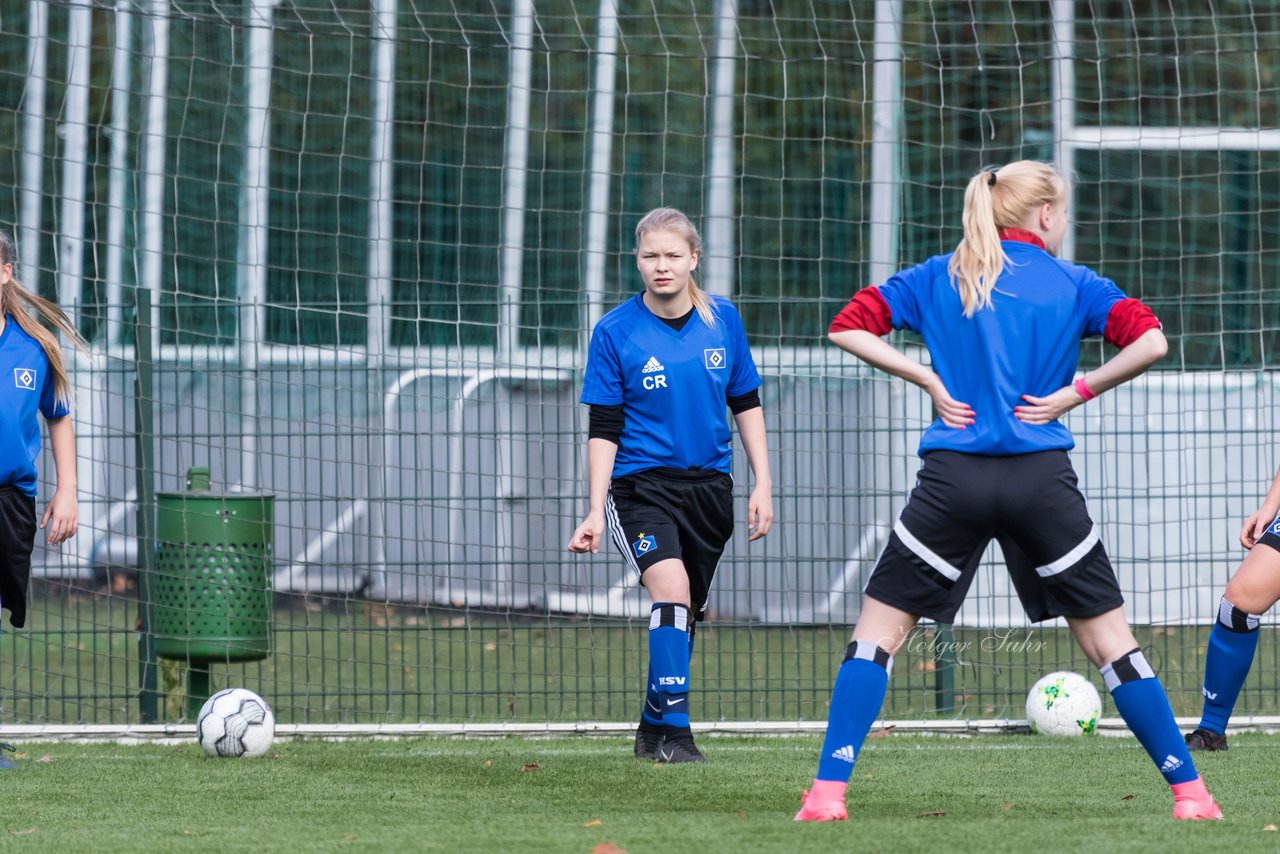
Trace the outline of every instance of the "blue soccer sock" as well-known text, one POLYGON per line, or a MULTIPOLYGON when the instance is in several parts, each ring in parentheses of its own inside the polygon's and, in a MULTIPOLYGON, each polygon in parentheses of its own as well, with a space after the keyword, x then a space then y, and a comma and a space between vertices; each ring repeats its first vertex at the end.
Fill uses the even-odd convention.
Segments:
POLYGON ((1208 644, 1203 687, 1204 702, 1200 727, 1219 734, 1224 734, 1238 696, 1250 670, 1258 643, 1260 618, 1237 608, 1223 597, 1220 602, 1218 617, 1211 631, 1208 644))
POLYGON ((1164 689, 1140 649, 1135 649, 1101 668, 1101 674, 1120 714, 1170 785, 1196 780, 1198 775, 1182 734, 1177 726, 1164 689))
POLYGON ((682 604, 656 603, 652 606, 649 636, 650 661, 648 687, 643 719, 654 725, 677 728, 687 728, 689 724, 688 698, 689 686, 690 643, 688 635, 689 609, 682 604))
POLYGON ((822 781, 847 782, 866 737, 884 701, 892 659, 887 651, 870 642, 854 640, 847 648, 845 658, 838 671, 831 698, 828 723, 816 778, 822 781))

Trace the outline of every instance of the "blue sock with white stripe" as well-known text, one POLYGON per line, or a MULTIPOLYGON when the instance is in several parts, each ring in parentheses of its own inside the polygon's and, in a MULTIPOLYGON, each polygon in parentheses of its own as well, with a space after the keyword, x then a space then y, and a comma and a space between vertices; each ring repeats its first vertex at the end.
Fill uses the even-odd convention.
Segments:
POLYGON ((889 673, 892 667, 892 658, 887 651, 870 642, 854 640, 847 648, 845 658, 838 671, 830 703, 829 716, 816 778, 821 781, 847 782, 866 737, 880 710, 886 694, 889 673))
POLYGON ((1198 775, 1182 734, 1178 728, 1162 685, 1139 648, 1100 668, 1100 672, 1120 714, 1170 785, 1196 780, 1198 775))
POLYGON ((1238 696, 1250 670, 1258 643, 1260 617, 1240 610, 1223 597, 1220 602, 1219 613, 1209 637, 1203 687, 1204 702, 1200 727, 1219 734, 1224 734, 1238 696))
POLYGON ((652 606, 649 636, 650 663, 648 688, 643 719, 654 725, 675 728, 687 728, 689 724, 688 704, 690 645, 688 634, 689 610, 685 605, 676 603, 656 603, 652 606))

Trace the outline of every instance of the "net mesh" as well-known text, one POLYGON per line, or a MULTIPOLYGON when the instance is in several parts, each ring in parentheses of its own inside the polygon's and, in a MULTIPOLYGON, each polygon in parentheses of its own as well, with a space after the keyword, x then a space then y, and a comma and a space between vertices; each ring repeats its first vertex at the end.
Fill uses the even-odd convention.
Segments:
MULTIPOLYGON (((777 532, 750 548, 736 535, 718 575, 714 619, 698 635, 696 719, 821 719, 863 582, 913 479, 916 437, 930 418, 927 397, 842 359, 822 340, 831 315, 882 266, 904 266, 955 246, 964 182, 980 167, 1019 158, 1067 158, 1074 172, 1072 254, 1155 308, 1172 348, 1157 372, 1071 416, 1079 472, 1145 644, 1181 714, 1197 711, 1202 645, 1222 586, 1239 559, 1233 532, 1262 499, 1271 473, 1278 260, 1280 11, 1243 0, 1215 0, 1192 9, 1161 2, 952 2, 785 4, 700 0, 399 3, 380 27, 378 9, 362 2, 185 2, 91 7, 88 39, 76 38, 76 5, 0 0, 0 51, 26 60, 0 71, 0 135, 20 142, 0 156, 0 219, 18 234, 30 288, 71 306, 97 357, 76 367, 82 532, 58 553, 37 548, 30 627, 4 636, 0 693, 6 722, 114 722, 182 716, 186 661, 155 658, 136 622, 149 608, 137 514, 155 513, 154 491, 184 491, 189 467, 210 467, 216 493, 252 488, 274 495, 272 655, 258 664, 212 663, 214 687, 240 683, 268 697, 281 721, 631 720, 641 699, 647 607, 619 557, 569 558, 562 547, 584 506, 583 414, 576 402, 589 319, 637 290, 631 231, 654 205, 681 207, 708 233, 726 209, 732 248, 708 246, 706 278, 732 290, 763 373, 779 518, 777 532), (891 36, 893 156, 876 160, 876 32, 891 36), (712 192, 717 134, 732 140, 727 197, 712 192), (378 183, 378 133, 388 131, 391 181, 383 197, 378 183), (267 104, 266 137, 252 136, 254 96, 267 104), (253 71, 252 44, 266 31, 269 62, 253 71), (892 208, 875 207, 876 182, 891 182, 892 208), (138 399, 134 382, 146 371, 154 396, 138 399), (378 262, 379 235, 390 235, 388 269, 378 262), (139 467, 139 444, 154 451, 154 471, 139 467), (587 277, 592 252, 606 259, 599 279, 587 277), (727 125, 714 110, 718 91, 730 100, 727 125), (67 145, 74 127, 86 129, 85 151, 67 145), (153 131, 164 134, 160 157, 145 145, 153 131), (89 63, 88 84, 77 89, 73 69, 89 63), (606 141, 607 175, 590 165, 606 141), (616 48, 601 40, 607 22, 616 21, 616 48), (155 312, 137 312, 139 292, 154 300, 155 312), (871 236, 887 224, 892 246, 871 236)), ((1050 669, 1091 670, 1060 626, 1028 627, 993 551, 954 630, 927 625, 902 652, 886 715, 1019 716, 1025 688, 1050 669)), ((1258 715, 1280 705, 1280 669, 1265 642, 1238 709, 1258 715)), ((54 488, 49 453, 43 455, 40 507, 54 488)), ((735 460, 741 506, 749 478, 742 455, 735 460)))

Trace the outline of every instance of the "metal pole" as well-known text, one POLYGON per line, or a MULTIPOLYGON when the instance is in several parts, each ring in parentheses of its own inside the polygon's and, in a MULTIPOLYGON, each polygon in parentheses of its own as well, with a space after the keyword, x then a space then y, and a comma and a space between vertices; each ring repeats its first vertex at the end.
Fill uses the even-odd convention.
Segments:
POLYGON ((732 296, 734 288, 735 244, 734 238, 735 212, 733 131, 737 38, 736 21, 737 15, 736 0, 719 0, 716 9, 716 49, 714 70, 706 218, 706 269, 703 273, 703 283, 707 292, 727 297, 732 296))
MULTIPOLYGON (((1055 123, 1055 159, 1058 167, 1067 177, 1068 208, 1074 211, 1075 136, 1074 37, 1074 0, 1054 0, 1052 7, 1054 42, 1054 53, 1051 96, 1053 100, 1055 123)), ((1067 259, 1074 258, 1074 226, 1070 219, 1060 250, 1060 256, 1067 259)))
POLYGON ((149 724, 157 721, 159 704, 157 683, 152 590, 154 566, 155 508, 154 388, 153 373, 155 350, 154 332, 159 326, 158 307, 152 293, 162 287, 163 222, 166 158, 168 35, 168 0, 149 0, 147 9, 149 37, 148 89, 144 131, 143 171, 143 211, 141 277, 135 288, 136 316, 134 327, 136 370, 135 386, 137 519, 139 543, 139 614, 140 720, 149 724))
POLYGON ((89 0, 72 0, 68 23, 67 80, 65 95, 66 119, 59 129, 62 145, 62 178, 58 252, 58 301, 76 328, 80 328, 80 308, 83 279, 84 219, 86 192, 90 47, 92 32, 92 7, 89 0))
POLYGON ((268 241, 270 97, 273 50, 273 12, 276 0, 252 0, 248 14, 246 89, 245 150, 241 192, 241 221, 239 233, 238 300, 240 304, 238 330, 240 369, 241 426, 240 485, 246 492, 257 487, 259 351, 265 326, 265 306, 268 241))
MULTIPOLYGON (((397 0, 376 0, 373 34, 373 104, 370 182, 367 345, 370 370, 381 376, 390 336, 390 309, 392 282, 394 146, 393 132, 395 80, 394 76, 397 0)), ((370 461, 367 468, 369 501, 369 567, 365 593, 369 598, 381 598, 385 593, 385 572, 379 571, 386 564, 385 535, 387 460, 391 458, 386 446, 392 433, 390 422, 385 417, 381 424, 382 438, 369 444, 370 461)))
POLYGON ((901 67, 902 0, 876 0, 875 9, 873 63, 873 134, 872 145, 868 284, 882 284, 897 270, 900 209, 899 146, 902 93, 901 67))
POLYGON ((586 352, 590 333, 604 313, 604 303, 610 187, 612 175, 612 147, 618 40, 617 7, 615 0, 601 0, 599 7, 591 138, 591 153, 586 224, 586 253, 584 275, 587 315, 581 327, 581 350, 586 352))
POLYGON ((508 92, 506 141, 503 174, 504 183, 501 270, 501 306, 498 335, 499 363, 507 365, 514 364, 515 354, 519 347, 519 326, 524 256, 524 225, 527 190, 528 151, 532 79, 532 56, 534 11, 533 0, 514 0, 511 16, 510 76, 508 92))
POLYGON ((39 292, 42 223, 43 219, 43 156, 45 133, 47 78, 48 0, 31 0, 29 7, 27 82, 24 98, 24 137, 22 155, 22 179, 19 248, 20 280, 33 292, 39 292))
POLYGON ((129 0, 119 0, 116 7, 116 40, 113 53, 112 82, 112 117, 110 138, 106 265, 105 283, 106 323, 103 339, 108 346, 119 339, 122 329, 123 305, 123 282, 126 192, 128 177, 127 157, 130 103, 132 34, 132 16, 129 0))

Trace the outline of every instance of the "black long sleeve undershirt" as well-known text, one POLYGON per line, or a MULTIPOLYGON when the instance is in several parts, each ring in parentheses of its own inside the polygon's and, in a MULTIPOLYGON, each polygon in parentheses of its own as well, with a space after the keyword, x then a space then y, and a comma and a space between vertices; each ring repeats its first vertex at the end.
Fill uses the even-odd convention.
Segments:
MULTIPOLYGON (((623 404, 616 405, 591 405, 589 412, 589 439, 599 438, 618 444, 622 434, 625 418, 623 404)), ((757 388, 742 395, 727 397, 726 402, 729 408, 734 415, 762 406, 757 388)))

